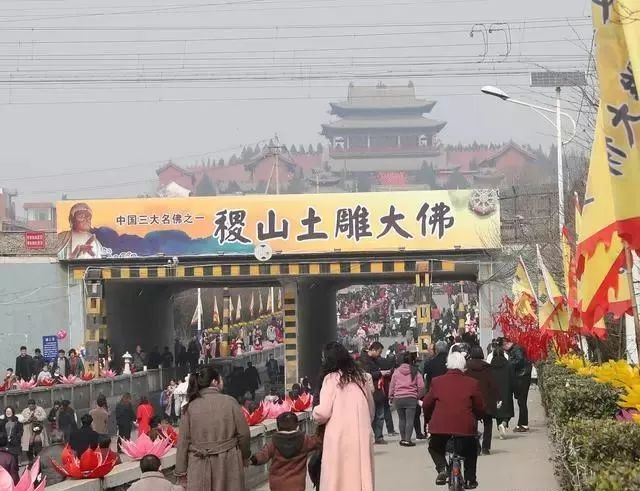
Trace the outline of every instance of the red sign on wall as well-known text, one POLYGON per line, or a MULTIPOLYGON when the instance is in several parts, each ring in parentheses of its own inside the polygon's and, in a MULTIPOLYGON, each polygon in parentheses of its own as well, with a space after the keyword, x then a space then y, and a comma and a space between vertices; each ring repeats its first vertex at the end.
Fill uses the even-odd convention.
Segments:
POLYGON ((44 232, 36 231, 30 231, 24 233, 24 239, 25 247, 30 250, 40 250, 45 248, 46 244, 46 237, 44 232))

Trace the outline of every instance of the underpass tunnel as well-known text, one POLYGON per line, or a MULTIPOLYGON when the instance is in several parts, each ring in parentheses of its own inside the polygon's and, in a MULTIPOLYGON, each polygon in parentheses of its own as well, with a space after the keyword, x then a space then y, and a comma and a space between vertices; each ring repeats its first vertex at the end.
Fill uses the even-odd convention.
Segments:
MULTIPOLYGON (((175 333, 172 296, 174 287, 167 283, 152 284, 139 282, 105 282, 105 296, 107 300, 107 306, 106 310, 108 327, 108 339, 115 357, 121 357, 127 351, 132 354, 138 344, 148 352, 157 345, 161 351, 166 346, 173 350, 175 333)), ((116 360, 119 365, 123 362, 116 360)))

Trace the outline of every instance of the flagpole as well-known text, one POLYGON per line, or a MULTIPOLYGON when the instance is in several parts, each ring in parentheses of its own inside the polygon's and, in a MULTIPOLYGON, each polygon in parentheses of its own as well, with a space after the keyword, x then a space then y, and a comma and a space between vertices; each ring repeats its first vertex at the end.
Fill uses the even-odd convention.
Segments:
POLYGON ((640 318, 634 284, 633 277, 633 258, 631 250, 625 242, 626 271, 627 278, 629 283, 631 302, 635 327, 636 341, 636 348, 638 353, 640 353, 640 318))
POLYGON ((197 307, 198 315, 198 320, 197 318, 198 324, 198 333, 201 333, 202 329, 202 308, 201 293, 201 289, 199 288, 197 289, 198 301, 197 307))

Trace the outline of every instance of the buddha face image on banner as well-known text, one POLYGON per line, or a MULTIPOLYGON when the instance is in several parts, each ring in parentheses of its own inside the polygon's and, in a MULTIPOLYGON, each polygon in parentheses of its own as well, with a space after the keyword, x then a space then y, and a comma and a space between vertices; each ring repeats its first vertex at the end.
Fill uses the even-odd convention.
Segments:
POLYGON ((70 231, 61 233, 61 238, 64 242, 61 253, 65 259, 99 259, 102 248, 93 231, 91 222, 92 218, 92 212, 90 207, 85 203, 77 203, 70 210, 69 217, 70 231))

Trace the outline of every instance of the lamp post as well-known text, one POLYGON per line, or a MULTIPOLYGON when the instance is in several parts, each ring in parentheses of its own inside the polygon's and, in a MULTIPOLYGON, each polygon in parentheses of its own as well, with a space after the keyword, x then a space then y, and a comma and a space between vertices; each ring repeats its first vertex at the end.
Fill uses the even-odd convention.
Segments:
POLYGON ((561 235, 564 224, 564 202, 563 198, 564 192, 563 164, 562 147, 572 141, 576 134, 577 128, 575 120, 568 114, 561 111, 560 96, 560 88, 556 87, 557 97, 555 109, 537 105, 511 98, 505 91, 493 86, 485 86, 480 89, 482 93, 496 97, 504 101, 531 108, 545 119, 556 128, 557 138, 557 168, 559 219, 559 230, 561 235), (571 137, 567 140, 563 142, 562 135, 561 116, 565 117, 572 123, 573 131, 571 137), (550 113, 555 114, 555 122, 544 113, 550 113))

